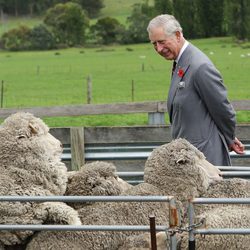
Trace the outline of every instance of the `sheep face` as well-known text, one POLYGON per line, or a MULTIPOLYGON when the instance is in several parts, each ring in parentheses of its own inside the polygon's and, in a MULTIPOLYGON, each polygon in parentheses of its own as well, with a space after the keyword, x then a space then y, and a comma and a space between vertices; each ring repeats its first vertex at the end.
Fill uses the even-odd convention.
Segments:
POLYGON ((12 115, 5 120, 2 125, 0 131, 0 136, 4 144, 3 146, 7 149, 15 144, 15 151, 19 152, 20 156, 28 152, 32 153, 37 155, 37 157, 42 157, 48 160, 54 160, 60 161, 63 148, 61 142, 54 137, 49 133, 49 129, 45 123, 40 119, 35 117, 29 113, 24 113, 20 112, 12 115))

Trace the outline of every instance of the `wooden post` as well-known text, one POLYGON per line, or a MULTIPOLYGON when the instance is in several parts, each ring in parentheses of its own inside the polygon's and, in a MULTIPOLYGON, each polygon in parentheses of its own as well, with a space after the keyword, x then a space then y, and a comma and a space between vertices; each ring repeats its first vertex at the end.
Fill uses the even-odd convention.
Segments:
POLYGON ((144 72, 145 67, 144 66, 144 61, 142 64, 141 70, 142 68, 142 72, 144 72))
POLYGON ((4 82, 2 79, 1 86, 1 108, 3 108, 3 103, 4 89, 4 82))
POLYGON ((73 127, 71 128, 70 129, 71 150, 71 170, 73 171, 78 170, 84 165, 85 161, 84 150, 85 152, 84 143, 84 128, 82 127, 73 127))
POLYGON ((134 102, 134 80, 132 80, 131 87, 131 101, 134 102))
POLYGON ((92 81, 90 76, 88 76, 87 79, 87 104, 91 104, 92 100, 92 81))
POLYGON ((150 221, 150 227, 151 243, 151 249, 153 250, 157 250, 156 234, 155 216, 154 215, 150 215, 149 217, 150 221))

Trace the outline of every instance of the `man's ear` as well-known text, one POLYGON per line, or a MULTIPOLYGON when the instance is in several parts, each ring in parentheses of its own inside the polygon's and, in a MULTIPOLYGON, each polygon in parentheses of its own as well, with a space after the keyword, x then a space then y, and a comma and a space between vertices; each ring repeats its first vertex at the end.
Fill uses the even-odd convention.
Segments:
POLYGON ((175 35, 177 39, 177 41, 180 41, 182 36, 182 33, 179 31, 177 31, 176 30, 175 35))

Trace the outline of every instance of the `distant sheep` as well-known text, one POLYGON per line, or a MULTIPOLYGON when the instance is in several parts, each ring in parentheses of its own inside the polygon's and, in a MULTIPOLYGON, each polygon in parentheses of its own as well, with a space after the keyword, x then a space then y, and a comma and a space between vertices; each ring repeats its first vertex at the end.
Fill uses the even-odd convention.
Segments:
MULTIPOLYGON (((33 114, 20 112, 12 115, 5 120, 0 127, 0 195, 25 196, 61 195, 65 194, 67 182, 67 171, 66 167, 61 161, 62 146, 60 142, 50 134, 48 128, 41 119, 34 117, 33 114)), ((0 224, 41 224, 46 223, 77 224, 81 223, 75 210, 63 203, 57 202, 44 202, 40 203, 28 202, 0 202, 0 224)), ((0 231, 0 242, 4 245, 13 245, 25 243, 26 238, 34 233, 30 231, 0 231)))

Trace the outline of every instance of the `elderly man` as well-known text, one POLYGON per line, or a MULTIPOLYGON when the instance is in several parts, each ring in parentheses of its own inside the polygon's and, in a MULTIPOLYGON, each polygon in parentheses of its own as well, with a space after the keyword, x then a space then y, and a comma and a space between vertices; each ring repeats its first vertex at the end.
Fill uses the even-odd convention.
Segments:
POLYGON ((244 154, 244 146, 235 136, 235 129, 236 123, 235 112, 227 97, 227 93, 221 75, 207 56, 201 51, 186 40, 183 35, 181 26, 174 16, 165 14, 157 16, 150 21, 147 30, 149 34, 149 38, 157 53, 164 57, 166 60, 174 60, 171 80, 171 84, 168 95, 167 105, 171 126, 173 139, 180 138, 185 138, 202 152, 203 152, 209 162, 218 166, 231 165, 229 151, 232 150, 239 154, 244 154))

